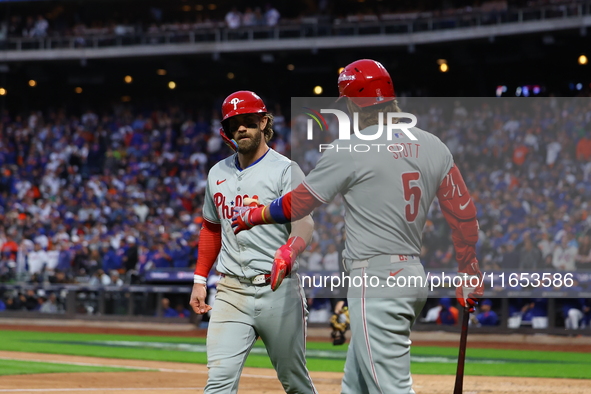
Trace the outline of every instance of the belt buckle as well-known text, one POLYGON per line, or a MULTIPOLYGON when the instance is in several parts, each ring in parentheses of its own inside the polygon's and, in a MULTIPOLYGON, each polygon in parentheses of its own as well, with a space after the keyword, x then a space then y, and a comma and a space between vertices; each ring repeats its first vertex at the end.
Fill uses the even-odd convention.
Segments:
POLYGON ((252 278, 251 281, 252 285, 266 285, 270 283, 270 275, 266 274, 261 274, 252 278))

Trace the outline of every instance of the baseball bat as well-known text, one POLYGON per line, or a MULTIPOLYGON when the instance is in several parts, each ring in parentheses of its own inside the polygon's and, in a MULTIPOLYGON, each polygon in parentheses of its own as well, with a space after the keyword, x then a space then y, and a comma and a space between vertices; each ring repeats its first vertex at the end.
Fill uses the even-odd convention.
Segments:
POLYGON ((460 343, 458 361, 454 390, 453 394, 462 394, 463 390, 464 367, 467 341, 469 318, 470 313, 469 313, 466 308, 463 308, 463 316, 462 321, 460 343))

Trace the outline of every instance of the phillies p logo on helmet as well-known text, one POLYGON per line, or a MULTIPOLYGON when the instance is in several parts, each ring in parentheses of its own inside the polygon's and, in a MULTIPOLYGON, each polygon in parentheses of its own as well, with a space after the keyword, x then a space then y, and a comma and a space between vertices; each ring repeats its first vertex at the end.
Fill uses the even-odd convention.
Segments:
POLYGON ((237 108, 238 103, 243 102, 241 101, 245 101, 240 99, 236 97, 234 98, 230 101, 231 102, 229 103, 234 105, 234 110, 238 109, 237 108))

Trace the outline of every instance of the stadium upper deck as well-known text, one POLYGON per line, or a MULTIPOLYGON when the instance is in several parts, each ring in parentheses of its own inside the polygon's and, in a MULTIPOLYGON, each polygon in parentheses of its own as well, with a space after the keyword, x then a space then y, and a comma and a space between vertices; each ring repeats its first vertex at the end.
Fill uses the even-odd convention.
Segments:
POLYGON ((283 19, 274 6, 236 8, 225 2, 205 5, 187 2, 171 10, 160 8, 156 2, 139 3, 125 2, 109 14, 104 11, 93 18, 87 17, 86 22, 80 17, 100 5, 101 1, 93 1, 83 10, 68 16, 67 9, 76 7, 64 2, 58 8, 46 6, 48 18, 30 7, 12 13, 9 22, 4 24, 2 30, 4 51, 0 52, 0 61, 12 61, 151 56, 209 53, 259 52, 262 44, 267 51, 288 51, 351 48, 404 46, 413 51, 417 45, 479 39, 493 39, 497 37, 570 30, 580 31, 583 35, 591 24, 591 2, 575 1, 532 2, 525 4, 503 2, 485 2, 478 6, 465 2, 457 1, 452 3, 463 6, 444 9, 428 2, 421 7, 404 7, 386 6, 377 1, 374 7, 357 8, 344 1, 322 1, 310 9, 297 2, 283 19))

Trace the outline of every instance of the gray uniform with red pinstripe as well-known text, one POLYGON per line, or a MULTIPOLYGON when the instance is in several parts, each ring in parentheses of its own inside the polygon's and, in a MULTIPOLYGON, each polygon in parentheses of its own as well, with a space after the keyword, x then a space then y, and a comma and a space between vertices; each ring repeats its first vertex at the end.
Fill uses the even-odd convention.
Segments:
MULTIPOLYGON (((412 283, 410 277, 425 279, 425 273, 418 257, 421 251, 422 232, 429 208, 441 183, 453 165, 453 158, 447 147, 435 136, 417 128, 410 128, 411 133, 418 139, 414 141, 401 133, 392 141, 386 140, 386 132, 381 140, 371 141, 373 148, 370 152, 355 152, 354 144, 368 144, 353 134, 350 140, 337 140, 331 144, 335 147, 325 152, 314 169, 306 177, 303 184, 319 201, 327 202, 342 193, 346 210, 345 223, 347 237, 343 254, 345 266, 355 284, 355 277, 374 276, 380 279, 377 287, 350 287, 348 293, 352 337, 348 352, 342 388, 342 394, 362 394, 366 393, 399 394, 413 393, 410 369, 410 328, 426 302, 427 288, 416 284, 389 288, 386 282, 390 276, 399 279, 396 283, 412 283)), ((361 131, 366 135, 376 135, 377 125, 361 131)))
POLYGON ((253 285, 249 280, 263 274, 270 274, 275 251, 285 243, 290 233, 290 226, 278 224, 258 227, 235 235, 231 227, 232 208, 241 205, 245 197, 256 198, 262 204, 267 204, 291 190, 292 179, 298 184, 303 178, 303 173, 295 163, 270 148, 266 155, 242 171, 238 166, 234 155, 216 164, 209 172, 203 212, 204 219, 214 223, 222 223, 222 246, 217 262, 217 270, 224 275, 218 285, 207 335, 207 349, 209 376, 205 390, 206 394, 228 394, 237 392, 239 379, 245 361, 258 336, 263 340, 269 356, 286 393, 303 394, 316 393, 306 367, 305 351, 307 308, 303 290, 296 274, 286 278, 274 293, 268 284, 253 285))

